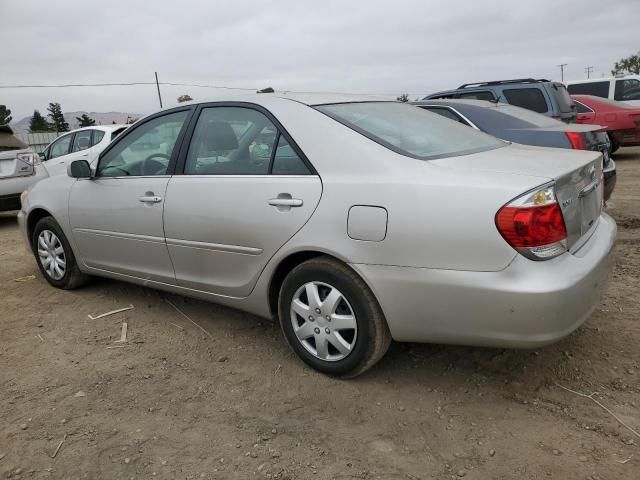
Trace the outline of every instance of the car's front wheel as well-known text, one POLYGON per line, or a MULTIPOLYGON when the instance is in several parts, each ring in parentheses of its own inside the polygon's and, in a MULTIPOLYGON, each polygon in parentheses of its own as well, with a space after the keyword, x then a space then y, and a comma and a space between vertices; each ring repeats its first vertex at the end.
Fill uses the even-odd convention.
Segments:
POLYGON ((326 374, 342 377, 355 377, 373 366, 386 352, 391 341, 390 333, 380 306, 371 291, 360 277, 347 265, 328 257, 318 257, 299 264, 289 273, 282 284, 279 297, 279 317, 282 329, 290 346, 301 359, 314 368, 326 374))
POLYGON ((38 221, 33 231, 32 244, 35 257, 38 265, 46 280, 55 287, 63 289, 73 289, 85 284, 89 277, 80 271, 68 241, 57 222, 51 217, 44 217, 38 221))

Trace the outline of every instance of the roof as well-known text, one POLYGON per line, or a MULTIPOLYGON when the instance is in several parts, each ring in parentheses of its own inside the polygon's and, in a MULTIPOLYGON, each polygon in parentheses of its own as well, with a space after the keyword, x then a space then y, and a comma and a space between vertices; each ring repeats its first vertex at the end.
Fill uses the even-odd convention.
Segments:
POLYGON ((416 105, 443 105, 441 106, 450 105, 466 105, 485 108, 495 108, 508 105, 504 103, 499 103, 481 100, 471 99, 424 99, 416 102, 411 102, 411 104, 416 105))
MULTIPOLYGON (((273 102, 274 99, 279 100, 290 100, 310 106, 339 103, 367 102, 376 101, 396 101, 395 98, 383 96, 351 94, 331 93, 295 92, 277 92, 273 93, 223 93, 217 96, 182 103, 177 106, 200 104, 211 102, 221 102, 225 101, 234 102, 247 102, 262 105, 273 102)), ((176 108, 175 106, 165 109, 176 108)))
POLYGON ((576 80, 573 80, 565 82, 568 85, 575 84, 590 83, 603 82, 607 82, 613 80, 636 79, 640 79, 640 75, 632 74, 627 74, 623 75, 595 78, 576 80))

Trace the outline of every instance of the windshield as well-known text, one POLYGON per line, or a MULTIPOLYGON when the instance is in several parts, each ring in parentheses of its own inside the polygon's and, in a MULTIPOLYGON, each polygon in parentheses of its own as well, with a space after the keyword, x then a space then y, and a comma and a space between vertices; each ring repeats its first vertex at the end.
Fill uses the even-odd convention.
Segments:
POLYGON ((507 143, 454 121, 442 117, 438 115, 410 105, 392 102, 363 102, 359 103, 330 104, 317 106, 318 110, 372 140, 398 153, 423 160, 469 154, 501 147, 507 143))

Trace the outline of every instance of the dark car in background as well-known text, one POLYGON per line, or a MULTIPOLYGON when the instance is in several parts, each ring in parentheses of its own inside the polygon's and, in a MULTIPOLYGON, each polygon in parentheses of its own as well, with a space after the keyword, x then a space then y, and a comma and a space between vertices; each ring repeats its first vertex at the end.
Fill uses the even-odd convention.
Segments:
POLYGON ((477 100, 449 100, 424 100, 413 103, 414 105, 505 140, 520 144, 547 147, 599 151, 603 154, 603 170, 605 178, 605 201, 609 198, 614 188, 616 180, 616 170, 614 161, 610 158, 608 137, 600 125, 589 125, 567 124, 529 110, 511 105, 477 100))
POLYGON ((576 110, 565 85, 559 82, 555 82, 544 79, 525 78, 525 79, 502 80, 464 84, 454 90, 441 91, 424 97, 423 100, 432 99, 467 99, 506 103, 527 109, 569 123, 574 123, 576 119, 576 110))
POLYGON ((584 124, 597 124, 605 126, 611 145, 610 153, 615 152, 620 146, 640 146, 640 105, 633 105, 590 95, 571 95, 577 107, 577 123, 584 124))

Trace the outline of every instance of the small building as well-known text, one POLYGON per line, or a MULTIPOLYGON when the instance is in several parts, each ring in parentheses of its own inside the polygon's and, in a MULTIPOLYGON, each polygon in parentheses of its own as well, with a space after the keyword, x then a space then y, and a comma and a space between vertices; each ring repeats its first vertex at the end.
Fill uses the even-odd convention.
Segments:
POLYGON ((65 132, 57 133, 59 132, 40 132, 38 133, 31 133, 15 134, 16 138, 17 137, 32 148, 38 153, 43 152, 46 147, 59 136, 65 132))

